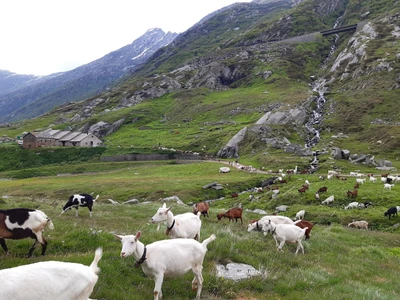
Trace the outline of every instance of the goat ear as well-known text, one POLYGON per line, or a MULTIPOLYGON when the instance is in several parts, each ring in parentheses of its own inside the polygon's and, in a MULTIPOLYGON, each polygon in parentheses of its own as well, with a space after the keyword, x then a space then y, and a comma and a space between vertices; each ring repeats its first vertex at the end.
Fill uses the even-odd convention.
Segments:
POLYGON ((114 237, 120 241, 122 240, 122 236, 114 234, 114 237))
POLYGON ((135 239, 138 240, 141 236, 141 231, 138 231, 135 236, 135 239))
POLYGON ((166 208, 166 203, 163 203, 163 204, 162 208, 166 208))

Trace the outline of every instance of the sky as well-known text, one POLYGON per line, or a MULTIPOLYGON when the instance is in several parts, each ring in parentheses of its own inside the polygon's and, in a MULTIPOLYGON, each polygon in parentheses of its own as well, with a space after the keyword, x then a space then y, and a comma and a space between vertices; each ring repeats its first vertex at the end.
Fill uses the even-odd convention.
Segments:
POLYGON ((5 70, 19 74, 46 75, 58 72, 64 72, 93 61, 111 52, 131 43, 152 28, 160 28, 165 32, 170 32, 182 33, 210 13, 236 2, 251 2, 251 0, 0 0, 0 70, 5 70))

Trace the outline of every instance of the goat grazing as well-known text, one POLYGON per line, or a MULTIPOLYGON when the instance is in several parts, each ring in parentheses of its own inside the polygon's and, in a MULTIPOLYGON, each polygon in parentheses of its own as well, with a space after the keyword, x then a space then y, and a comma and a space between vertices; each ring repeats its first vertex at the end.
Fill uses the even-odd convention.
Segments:
POLYGON ((358 208, 359 207, 359 203, 357 202, 352 202, 348 204, 345 208, 345 210, 358 208))
POLYGON ((90 217, 92 217, 92 207, 95 201, 98 199, 99 195, 95 198, 94 199, 92 195, 86 194, 75 194, 69 197, 69 199, 63 208, 63 209, 61 213, 62 214, 68 210, 74 208, 76 209, 76 217, 78 217, 78 207, 88 207, 88 208, 90 212, 90 217))
POLYGON ((348 224, 348 227, 353 227, 363 229, 361 228, 368 229, 368 222, 364 221, 366 220, 363 220, 359 221, 354 221, 348 224))
POLYGON ((327 192, 327 188, 328 189, 325 185, 324 187, 319 188, 317 192, 320 193, 322 193, 327 192))
POLYGON ((264 223, 262 229, 262 230, 266 236, 268 232, 272 232, 271 233, 276 243, 276 245, 279 251, 282 251, 283 245, 284 247, 285 242, 292 243, 297 243, 297 248, 295 254, 297 254, 300 248, 304 255, 304 248, 302 244, 302 240, 303 240, 305 236, 305 232, 307 229, 307 227, 301 228, 293 224, 276 224, 270 220, 264 223))
POLYGON ((2 284, 0 291, 0 299, 63 299, 67 300, 84 299, 88 299, 94 288, 98 280, 98 274, 100 270, 97 265, 102 256, 102 249, 98 248, 95 252, 95 256, 90 266, 86 266, 78 263, 63 262, 57 261, 46 261, 0 270, 0 281, 2 284))
POLYGON ((208 214, 209 208, 209 203, 208 203, 204 201, 197 203, 193 205, 193 213, 197 215, 198 211, 199 212, 205 217, 205 216, 209 217, 209 212, 208 214))
POLYGON ((295 225, 301 228, 307 228, 305 232, 305 240, 310 239, 311 230, 315 224, 305 220, 298 220, 294 222, 294 226, 295 225))
POLYGON ((184 239, 162 240, 154 242, 146 246, 138 239, 142 236, 140 231, 133 235, 125 235, 127 236, 115 235, 115 237, 122 242, 121 258, 125 258, 131 255, 136 259, 135 266, 137 267, 141 266, 144 273, 155 281, 155 287, 153 293, 155 300, 162 298, 162 285, 164 276, 179 276, 185 274, 191 269, 194 274, 194 278, 192 282, 192 289, 197 291, 196 299, 200 299, 203 283, 202 271, 204 258, 207 251, 207 245, 211 242, 216 239, 214 234, 201 243, 191 239, 184 239))
POLYGON ((171 207, 167 208, 165 202, 162 207, 160 207, 156 213, 151 219, 151 223, 157 223, 166 222, 167 227, 166 234, 170 236, 170 238, 186 238, 199 240, 200 238, 201 221, 200 219, 201 213, 194 214, 190 212, 181 214, 174 216, 171 211, 171 207))
POLYGON ((384 216, 388 216, 389 219, 389 221, 392 215, 394 216, 398 216, 398 211, 397 207, 392 207, 388 209, 384 214, 384 216))
POLYGON ((358 189, 357 191, 356 189, 352 191, 348 190, 347 193, 347 197, 356 198, 358 195, 358 189))
POLYGON ((223 218, 229 218, 229 222, 235 220, 237 222, 239 218, 241 220, 241 224, 243 224, 242 215, 242 208, 233 208, 223 213, 219 213, 217 216, 218 220, 220 220, 223 218))
POLYGON ((248 226, 248 232, 250 232, 254 230, 259 231, 261 231, 263 224, 269 221, 271 221, 275 223, 276 224, 294 224, 294 223, 289 217, 283 216, 272 215, 268 215, 261 218, 261 219, 254 222, 251 222, 248 226))
POLYGON ((54 226, 52 222, 45 213, 39 210, 35 210, 23 208, 13 208, 15 209, 4 210, 0 210, 0 244, 8 256, 9 252, 6 244, 5 239, 16 239, 31 238, 35 239, 35 242, 29 250, 27 256, 30 257, 39 242, 42 246, 42 250, 41 255, 44 255, 47 247, 47 242, 43 236, 44 228, 54 229, 54 226))
POLYGON ((325 204, 327 205, 332 204, 334 201, 334 195, 332 195, 330 196, 320 203, 323 205, 325 204))

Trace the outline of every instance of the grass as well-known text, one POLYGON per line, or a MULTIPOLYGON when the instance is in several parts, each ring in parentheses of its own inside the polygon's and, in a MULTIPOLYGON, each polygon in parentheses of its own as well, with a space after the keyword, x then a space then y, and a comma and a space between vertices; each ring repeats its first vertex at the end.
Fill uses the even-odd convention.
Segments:
MULTIPOLYGON (((293 175, 287 185, 281 185, 279 200, 271 200, 269 192, 256 194, 257 201, 249 202, 249 189, 270 175, 243 172, 235 169, 225 175, 217 172, 222 163, 203 162, 184 164, 126 162, 122 163, 95 163, 90 168, 90 173, 56 175, 0 181, 1 208, 28 207, 44 210, 53 221, 56 229, 44 231, 49 244, 46 256, 40 257, 38 248, 30 260, 24 257, 33 240, 6 240, 12 255, 0 257, 0 269, 46 260, 77 262, 89 265, 93 259, 95 248, 102 246, 105 254, 99 264, 101 270, 99 280, 91 297, 98 299, 147 299, 152 296, 154 282, 143 274, 142 270, 133 267, 134 261, 132 257, 120 259, 121 244, 114 238, 113 234, 134 234, 139 230, 143 232, 142 242, 146 244, 165 238, 164 229, 157 231, 155 226, 148 221, 161 205, 159 199, 176 195, 186 204, 171 204, 173 213, 177 214, 190 211, 192 201, 219 199, 211 203, 210 218, 202 218, 201 241, 214 233, 218 239, 210 244, 205 260, 203 274, 205 283, 202 294, 202 299, 298 299, 306 297, 312 299, 393 299, 400 296, 400 288, 397 283, 400 269, 400 231, 396 226, 398 218, 387 219, 382 216, 388 206, 398 204, 399 191, 395 188, 391 191, 383 191, 380 184, 366 183, 360 188, 358 201, 371 200, 376 206, 366 210, 343 210, 344 205, 351 201, 344 194, 354 184, 350 177, 347 181, 336 180, 319 182, 317 175, 293 175), (294 255, 295 245, 285 245, 282 253, 276 251, 275 243, 270 235, 265 236, 257 232, 247 233, 248 220, 261 217, 252 211, 257 208, 272 212, 278 204, 290 205, 286 215, 292 218, 299 209, 306 209, 306 219, 318 223, 313 229, 310 241, 304 241, 306 255, 294 255), (262 276, 236 282, 216 276, 216 265, 231 262, 250 264, 262 272, 262 276), (89 217, 88 209, 80 208, 78 218, 73 211, 60 215, 61 209, 72 192, 93 192, 101 194, 99 200, 95 203, 93 217, 89 217), (218 222, 216 214, 240 203, 244 209, 244 224, 228 222, 227 218, 218 222), (328 195, 335 194, 335 203, 330 207, 322 206, 314 200, 314 191, 323 184, 328 187, 328 195), (347 228, 347 223, 353 219, 366 219, 372 228, 368 231, 347 228), (309 180, 311 188, 306 195, 299 196, 296 188, 301 186, 305 179, 309 180), (132 205, 126 204, 112 205, 107 198, 122 202, 135 197, 142 204, 132 205), (202 189, 204 185, 211 182, 222 183, 223 190, 202 189), (231 191, 242 191, 238 198, 233 199, 229 196, 231 191)), ((190 290, 192 275, 188 274, 179 278, 165 278, 162 290, 166 299, 193 299, 196 293, 190 290)))

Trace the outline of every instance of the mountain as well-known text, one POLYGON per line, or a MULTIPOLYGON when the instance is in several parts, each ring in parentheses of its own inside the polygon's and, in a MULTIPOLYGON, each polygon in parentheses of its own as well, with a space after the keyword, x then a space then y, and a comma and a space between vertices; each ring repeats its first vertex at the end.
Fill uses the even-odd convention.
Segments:
MULTIPOLYGON (((245 158, 262 165, 290 164, 287 154, 293 155, 294 163, 309 164, 313 154, 335 152, 337 157, 366 153, 394 158, 399 155, 400 122, 396 107, 400 85, 400 32, 400 3, 387 0, 328 0, 275 0, 232 4, 205 17, 166 46, 159 49, 131 73, 105 91, 87 100, 66 105, 46 114, 46 120, 59 129, 66 128, 103 132, 108 153, 129 152, 133 149, 151 149, 157 146, 204 153, 223 158, 245 158), (324 30, 348 26, 352 29, 326 35, 324 30), (286 154, 284 162, 279 159, 281 152, 286 154)), ((325 158, 324 162, 333 168, 336 163, 325 158)))
POLYGON ((142 36, 137 39, 131 44, 110 53, 99 59, 70 71, 39 77, 13 74, 8 72, 0 72, 0 87, 3 87, 0 97, 0 121, 7 122, 36 117, 54 108, 67 102, 81 101, 100 93, 142 64, 158 49, 169 44, 178 35, 175 33, 165 33, 160 29, 156 28, 149 30, 142 36))
POLYGON ((22 75, 14 73, 4 70, 0 70, 0 95, 8 94, 17 90, 23 86, 27 85, 38 78, 37 76, 29 75, 22 75))

